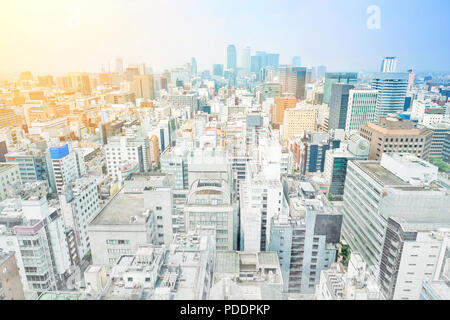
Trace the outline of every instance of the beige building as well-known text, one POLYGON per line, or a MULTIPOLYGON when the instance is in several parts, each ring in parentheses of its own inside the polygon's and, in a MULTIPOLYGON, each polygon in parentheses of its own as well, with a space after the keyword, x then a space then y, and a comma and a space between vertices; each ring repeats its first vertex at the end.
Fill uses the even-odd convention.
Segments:
POLYGON ((272 115, 271 119, 273 124, 277 126, 281 125, 283 122, 284 117, 284 113, 286 109, 295 108, 298 100, 293 96, 288 95, 284 97, 275 98, 274 100, 274 104, 271 111, 272 115))
POLYGON ((115 91, 117 92, 112 92, 107 94, 105 97, 106 102, 110 104, 124 104, 128 102, 131 102, 135 103, 135 95, 133 92, 125 91, 115 91))
POLYGON ((283 132, 283 139, 286 140, 290 139, 294 137, 294 135, 300 134, 305 131, 316 131, 317 117, 317 110, 312 109, 303 107, 303 108, 288 109, 284 111, 283 132))
POLYGON ((369 160, 380 160, 383 152, 396 153, 410 153, 426 161, 429 157, 433 132, 425 127, 413 124, 410 120, 392 117, 380 117, 378 123, 369 123, 360 127, 359 134, 370 142, 369 160))
POLYGON ((147 75, 143 74, 145 75, 135 75, 133 78, 132 90, 133 90, 136 99, 140 99, 151 100, 155 99, 154 80, 153 75, 147 75))
POLYGON ((90 95, 91 93, 91 86, 90 81, 89 74, 85 72, 75 72, 73 73, 69 73, 68 76, 73 89, 75 89, 79 92, 80 92, 84 95, 90 95))
POLYGON ((16 261, 14 253, 5 253, 0 248, 0 300, 25 300, 23 286, 21 281, 18 267, 16 261))

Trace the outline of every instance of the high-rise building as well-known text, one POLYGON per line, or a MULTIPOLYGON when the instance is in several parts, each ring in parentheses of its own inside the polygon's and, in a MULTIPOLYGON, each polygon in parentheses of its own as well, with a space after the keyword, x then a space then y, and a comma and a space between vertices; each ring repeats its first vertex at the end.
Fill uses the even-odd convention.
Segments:
POLYGON ((394 216, 402 218, 411 223, 450 223, 450 216, 443 213, 448 212, 448 203, 450 196, 448 185, 438 179, 438 168, 410 154, 404 153, 383 154, 381 161, 352 161, 348 162, 342 209, 344 215, 342 232, 344 240, 349 244, 351 251, 359 251, 369 265, 374 267, 374 274, 377 275, 382 257, 383 243, 386 233, 388 218, 394 216))
POLYGON ((237 53, 235 45, 228 45, 227 50, 227 69, 230 70, 236 70, 237 64, 237 53))
POLYGON ((397 58, 395 57, 385 57, 382 62, 380 70, 380 72, 396 72, 397 62, 397 58))
POLYGON ((306 99, 306 84, 307 68, 301 67, 293 67, 289 65, 283 65, 279 67, 279 80, 282 86, 282 93, 288 93, 294 95, 297 99, 302 100, 306 99))
POLYGON ((446 232, 444 231, 438 232, 442 225, 434 225, 431 223, 407 223, 405 219, 394 217, 389 217, 387 224, 380 264, 379 280, 380 284, 380 288, 386 299, 401 300, 418 300, 421 294, 423 281, 427 281, 432 280, 438 266, 441 255, 442 247, 446 247, 446 243, 449 243, 450 231, 449 227, 446 232))
POLYGON ((430 158, 433 157, 438 157, 442 158, 444 153, 445 147, 446 144, 450 144, 450 123, 439 123, 426 126, 433 132, 431 143, 430 154, 429 153, 430 158))
POLYGON ((349 99, 349 91, 355 87, 351 84, 339 83, 333 83, 332 86, 329 107, 329 113, 328 130, 333 129, 346 129, 347 112, 349 99))
POLYGON ((330 101, 332 84, 337 82, 338 83, 352 84, 356 84, 358 80, 358 74, 356 73, 345 73, 342 72, 338 73, 326 73, 325 76, 324 93, 323 102, 329 105, 330 101))
POLYGON ((21 181, 21 177, 19 169, 19 165, 15 163, 0 163, 0 201, 10 197, 14 196, 15 190, 19 189, 22 183, 21 181))
POLYGON ((380 160, 383 153, 388 152, 407 152, 426 160, 429 158, 433 132, 425 127, 415 124, 411 121, 406 119, 390 117, 380 118, 378 123, 370 123, 360 126, 359 133, 363 138, 367 139, 370 143, 369 160, 380 160))
POLYGON ((344 187, 348 161, 353 160, 367 160, 369 151, 369 141, 356 134, 354 134, 349 137, 347 144, 343 144, 339 149, 326 150, 325 161, 324 176, 328 189, 328 195, 334 200, 341 200, 344 193, 344 187))
POLYGON ((135 97, 137 99, 151 100, 155 99, 155 97, 154 80, 153 75, 137 75, 133 77, 133 84, 132 86, 135 97))
POLYGON ((223 64, 214 64, 213 67, 213 75, 216 76, 222 77, 223 75, 223 64))
POLYGON ((365 90, 353 89, 349 91, 347 114, 347 118, 345 122, 345 131, 349 133, 353 132, 358 131, 361 125, 365 125, 371 122, 376 122, 376 104, 378 92, 377 90, 365 90))
POLYGON ((196 76, 198 71, 197 66, 197 62, 195 58, 193 57, 192 56, 191 63, 191 74, 194 76, 196 76))
POLYGON ((378 90, 376 114, 377 118, 386 116, 387 114, 392 113, 402 112, 404 107, 409 75, 408 73, 386 72, 382 72, 378 73, 375 73, 372 78, 371 85, 373 89, 378 90))
POLYGON ((242 50, 242 55, 241 68, 249 72, 250 71, 251 59, 251 50, 248 46, 243 49, 242 50))

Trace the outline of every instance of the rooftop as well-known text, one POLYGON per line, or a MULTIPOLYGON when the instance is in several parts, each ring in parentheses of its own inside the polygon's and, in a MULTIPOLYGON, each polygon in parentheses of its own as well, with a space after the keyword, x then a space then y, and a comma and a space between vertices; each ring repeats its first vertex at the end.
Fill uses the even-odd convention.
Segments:
POLYGON ((144 217, 145 210, 144 209, 144 195, 142 194, 127 193, 119 192, 101 211, 91 223, 91 225, 103 225, 108 224, 125 225, 132 224, 131 220, 135 217, 134 224, 145 224, 146 219, 144 217))
POLYGON ((354 161, 355 164, 371 177, 375 180, 379 182, 383 186, 408 186, 409 184, 405 182, 401 179, 380 165, 378 161, 354 161))

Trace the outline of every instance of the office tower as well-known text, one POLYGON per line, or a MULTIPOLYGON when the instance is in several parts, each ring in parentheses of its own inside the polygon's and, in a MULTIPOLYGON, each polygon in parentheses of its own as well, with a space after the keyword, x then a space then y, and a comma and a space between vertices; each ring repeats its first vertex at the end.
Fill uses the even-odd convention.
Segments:
POLYGON ((380 72, 396 72, 397 62, 397 58, 395 57, 385 57, 382 62, 380 70, 380 72))
POLYGON ((283 124, 285 110, 289 108, 295 108, 296 105, 298 101, 294 96, 286 96, 284 97, 276 97, 274 100, 274 105, 272 106, 271 119, 272 123, 279 125, 283 124))
POLYGON ((335 83, 356 84, 358 80, 358 74, 356 73, 345 73, 339 72, 341 73, 326 73, 325 76, 324 93, 323 102, 327 104, 331 103, 330 102, 332 84, 335 83))
POLYGON ((394 217, 389 217, 387 224, 386 231, 381 258, 379 278, 380 288, 386 298, 396 300, 418 300, 421 294, 423 281, 427 281, 432 280, 438 266, 442 247, 446 247, 450 234, 450 230, 438 232, 441 226, 428 223, 407 223, 405 219, 394 217))
POLYGON ((16 192, 16 190, 19 190, 22 183, 18 164, 14 163, 0 163, 0 201, 13 196, 16 192))
POLYGON ((122 58, 117 58, 115 59, 114 72, 115 72, 119 74, 119 75, 123 73, 124 69, 123 71, 123 66, 124 66, 122 58))
POLYGON ((230 70, 236 70, 237 66, 237 53, 235 45, 228 45, 227 50, 227 69, 230 70))
POLYGON ((292 66, 295 67, 301 67, 301 57, 299 56, 294 56, 292 59, 292 66))
POLYGON ((28 151, 17 151, 11 152, 5 155, 6 162, 11 163, 16 163, 19 167, 20 175, 22 183, 33 182, 42 180, 46 181, 50 184, 50 180, 49 169, 46 157, 44 151, 34 150, 30 150, 28 151))
POLYGON ((176 93, 168 95, 168 100, 173 106, 178 107, 183 107, 187 106, 191 112, 198 109, 199 102, 198 97, 195 93, 187 93, 179 94, 176 93))
POLYGON ((0 274, 0 300, 25 300, 24 292, 22 283, 20 277, 18 266, 15 257, 14 253, 10 252, 6 252, 0 247, 0 270, 3 270, 0 274))
POLYGON ((442 247, 442 248, 436 270, 433 276, 433 279, 423 281, 422 288, 420 296, 420 300, 450 300, 450 257, 450 244, 447 240, 446 242, 442 247))
POLYGON ((262 65, 261 56, 251 56, 251 62, 250 71, 257 74, 258 77, 259 73, 259 72, 262 67, 262 65))
POLYGON ((197 68, 197 62, 195 58, 193 56, 191 59, 191 74, 194 76, 196 76, 198 71, 197 68))
POLYGON ((433 134, 431 130, 419 125, 415 125, 412 121, 406 119, 389 117, 379 118, 378 124, 374 123, 370 123, 360 126, 359 133, 363 138, 367 139, 370 143, 369 160, 380 160, 384 152, 406 152, 411 153, 420 158, 427 160, 429 156, 433 134))
POLYGON ((133 77, 133 83, 132 87, 135 95, 135 99, 153 100, 155 97, 154 80, 153 75, 138 75, 133 77))
POLYGON ((450 144, 450 130, 450 123, 446 123, 441 123, 433 124, 426 127, 433 132, 431 143, 430 152, 429 157, 437 157, 442 158, 444 153, 445 147, 446 144, 450 144))
POLYGON ((371 83, 372 89, 378 90, 376 114, 377 118, 385 116, 390 113, 402 112, 404 107, 409 75, 408 73, 386 72, 374 73, 371 83))
POLYGON ((450 196, 448 185, 438 179, 438 168, 410 154, 402 153, 395 153, 391 154, 383 154, 381 161, 352 161, 348 162, 342 209, 344 215, 342 232, 344 240, 349 244, 350 250, 360 252, 369 266, 373 266, 375 275, 378 275, 379 268, 382 257, 383 243, 389 218, 394 216, 402 218, 411 223, 450 223, 450 215, 441 213, 448 212, 448 203, 450 196))
POLYGON ((130 66, 129 67, 128 66, 123 74, 123 75, 126 81, 131 82, 132 82, 134 77, 139 75, 139 68, 130 66))
POLYGON ((223 64, 214 64, 213 67, 213 75, 216 76, 222 77, 223 75, 223 64))
POLYGON ((348 160, 367 160, 369 152, 369 142, 357 134, 353 134, 348 139, 347 144, 344 144, 338 149, 327 150, 325 157, 324 178, 328 186, 328 196, 334 200, 341 200, 344 193, 344 187, 348 160))
POLYGON ((330 207, 324 205, 318 193, 311 183, 294 181, 291 177, 282 182, 288 190, 286 196, 288 200, 289 214, 283 214, 275 213, 270 222, 270 229, 268 250, 277 252, 279 257, 281 270, 284 282, 284 292, 310 294, 315 292, 315 287, 319 284, 321 271, 329 268, 332 262, 336 261, 337 253, 336 243, 339 243, 342 221, 342 214, 330 207))
POLYGON ((307 132, 303 137, 299 137, 298 140, 293 144, 296 144, 295 148, 297 149, 296 154, 296 162, 299 169, 302 174, 309 172, 323 172, 325 167, 325 156, 327 150, 339 148, 341 142, 339 139, 335 138, 329 133, 319 133, 307 132))
POLYGON ((377 90, 368 90, 350 89, 349 94, 348 101, 347 118, 345 122, 345 131, 349 133, 356 131, 358 131, 361 125, 365 125, 371 122, 376 122, 376 104, 378 92, 377 90))
POLYGON ((266 57, 266 66, 271 67, 276 71, 278 70, 279 64, 279 54, 272 53, 268 53, 266 57))
POLYGON ((251 61, 251 50, 248 46, 243 49, 242 50, 242 55, 241 68, 242 68, 248 72, 250 71, 251 61))
POLYGON ((287 109, 284 111, 283 130, 283 139, 286 140, 293 138, 294 136, 302 133, 306 131, 316 131, 317 119, 317 110, 313 108, 306 106, 300 106, 295 108, 287 109))
POLYGON ((76 72, 72 73, 69 73, 68 76, 69 77, 71 82, 72 88, 77 90, 77 91, 82 93, 84 95, 90 95, 91 93, 91 88, 90 81, 88 73, 84 72, 76 72))
POLYGON ((306 80, 307 68, 298 67, 294 67, 287 65, 283 65, 279 67, 279 80, 282 86, 282 93, 288 93, 294 95, 297 99, 302 100, 306 99, 306 80))
POLYGON ((346 129, 347 112, 349 99, 349 91, 355 87, 351 84, 339 83, 333 83, 332 85, 330 98, 329 109, 329 115, 328 130, 337 129, 346 129))
POLYGON ((84 160, 81 154, 73 150, 69 151, 69 147, 67 143, 59 147, 53 147, 49 148, 49 152, 47 155, 47 163, 50 163, 50 168, 49 172, 51 185, 52 189, 59 193, 64 193, 67 186, 68 186, 78 178, 80 178, 85 172, 85 167, 84 160))

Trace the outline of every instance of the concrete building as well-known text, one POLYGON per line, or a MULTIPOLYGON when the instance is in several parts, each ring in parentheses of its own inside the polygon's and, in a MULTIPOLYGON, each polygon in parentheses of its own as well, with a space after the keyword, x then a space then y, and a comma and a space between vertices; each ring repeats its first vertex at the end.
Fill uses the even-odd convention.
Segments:
POLYGON ((380 288, 387 299, 402 300, 418 300, 421 294, 423 281, 427 281, 432 280, 435 273, 443 246, 445 247, 449 243, 450 229, 450 224, 447 224, 447 228, 439 230, 439 225, 427 224, 428 223, 418 224, 408 223, 403 219, 395 217, 390 217, 388 221, 381 259, 379 276, 380 288))
POLYGON ((447 183, 443 182, 438 179, 436 167, 410 154, 383 154, 381 162, 371 161, 349 161, 347 169, 347 174, 345 182, 343 204, 342 208, 344 216, 342 233, 344 239, 349 245, 351 250, 360 252, 369 266, 375 266, 375 276, 377 273, 381 259, 384 239, 386 232, 389 217, 395 216, 402 218, 411 223, 450 223, 450 217, 447 203, 450 199, 450 194, 447 183))
POLYGON ((149 139, 146 137, 140 137, 134 136, 130 137, 122 136, 108 138, 108 143, 105 147, 105 155, 108 175, 112 178, 118 181, 122 181, 130 171, 126 168, 134 168, 137 164, 137 170, 140 172, 145 172, 149 171, 151 158, 150 157, 149 139))
POLYGON ((277 254, 274 252, 250 252, 228 251, 218 251, 215 256, 214 277, 214 283, 211 289, 211 300, 282 300, 283 280, 277 254))
POLYGON ((284 120, 284 116, 285 110, 291 108, 295 108, 298 100, 293 96, 287 96, 283 97, 279 97, 274 99, 274 105, 272 106, 271 117, 271 121, 278 126, 282 124, 284 120))
POLYGON ((174 188, 180 190, 189 188, 188 173, 188 164, 187 159, 189 154, 189 150, 179 146, 168 148, 162 152, 160 162, 161 160, 161 172, 168 174, 172 174, 174 177, 174 188))
POLYGON ((302 133, 306 131, 316 131, 317 119, 317 111, 313 108, 305 106, 301 106, 292 109, 288 109, 284 111, 283 130, 283 139, 286 140, 293 138, 294 136, 302 133))
POLYGON ((450 122, 445 122, 441 123, 433 124, 426 127, 433 132, 432 137, 430 151, 429 157, 438 157, 442 158, 444 154, 445 146, 450 144, 450 122))
POLYGON ((51 168, 50 175, 51 186, 53 190, 59 193, 63 193, 66 187, 79 178, 86 172, 83 156, 74 150, 70 150, 68 144, 65 144, 61 146, 49 148, 49 153, 47 158, 51 168))
POLYGON ((88 224, 100 213, 100 206, 97 186, 93 177, 86 177, 75 180, 66 190, 64 194, 60 194, 59 197, 60 204, 65 226, 73 230, 76 241, 77 254, 80 259, 83 259, 90 250, 90 244, 88 232, 88 224))
POLYGON ((319 283, 321 270, 328 269, 331 263, 337 260, 337 248, 335 243, 339 243, 342 220, 342 214, 333 209, 309 182, 298 182, 290 177, 284 181, 284 191, 289 201, 289 214, 276 214, 271 220, 268 250, 277 252, 280 262, 281 270, 284 281, 284 292, 290 294, 314 294, 316 285, 319 283))
POLYGON ((18 165, 14 163, 0 163, 0 201, 5 199, 9 197, 13 197, 18 190, 21 186, 21 178, 18 165))
POLYGON ((388 152, 405 152, 413 154, 422 159, 426 160, 429 158, 433 132, 425 127, 415 124, 409 120, 395 117, 379 118, 378 123, 370 123, 360 126, 359 134, 370 142, 369 160, 380 160, 383 153, 388 152))
POLYGON ((362 257, 358 252, 352 252, 347 270, 344 270, 344 266, 340 263, 332 263, 329 269, 321 271, 320 282, 316 290, 316 296, 317 300, 385 300, 377 284, 377 280, 371 275, 366 263, 362 257))
MULTIPOLYGON (((214 230, 210 228, 202 228, 187 234, 177 235, 169 248, 147 245, 142 245, 138 247, 134 254, 122 255, 111 271, 107 282, 99 298, 105 300, 207 300, 209 297, 215 258, 215 240, 214 230)), ((97 275, 92 275, 97 278, 97 275)))
POLYGON ((88 226, 88 234, 90 242, 92 261, 94 265, 101 265, 112 266, 117 263, 120 257, 125 254, 129 255, 136 251, 140 245, 155 244, 157 240, 156 215, 153 211, 144 208, 144 193, 127 193, 122 190, 116 194, 112 200, 104 207, 93 221, 88 226))

